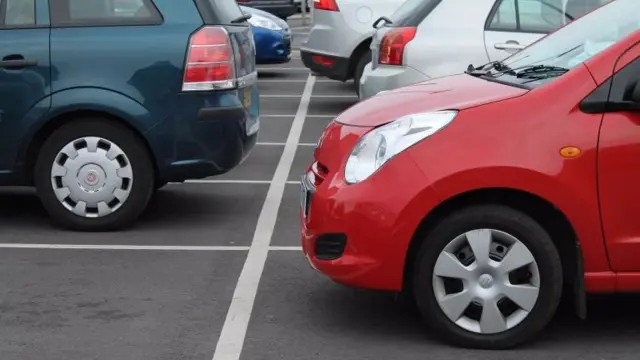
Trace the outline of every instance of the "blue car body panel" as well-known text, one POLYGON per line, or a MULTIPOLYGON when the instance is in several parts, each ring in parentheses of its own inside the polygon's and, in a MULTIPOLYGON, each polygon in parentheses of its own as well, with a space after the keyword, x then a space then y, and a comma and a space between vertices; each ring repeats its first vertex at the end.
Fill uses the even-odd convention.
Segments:
POLYGON ((287 22, 268 12, 255 8, 244 6, 240 6, 241 10, 246 13, 253 15, 258 15, 269 19, 281 27, 281 30, 275 30, 251 25, 252 32, 254 37, 256 48, 256 64, 276 64, 289 62, 291 58, 291 44, 293 40, 290 28, 287 22))
POLYGON ((252 30, 256 46, 256 64, 264 64, 285 63, 290 61, 291 57, 291 35, 287 34, 283 31, 278 31, 252 26, 252 30))
MULTIPOLYGON (((187 1, 184 6, 175 6, 175 0, 153 0, 162 17, 157 23, 129 26, 49 26, 49 0, 36 0, 37 24, 28 28, 0 28, 0 59, 13 54, 22 54, 27 60, 38 61, 36 66, 17 69, 0 68, 0 185, 32 185, 31 168, 39 146, 53 129, 67 119, 81 113, 111 118, 127 125, 141 137, 149 149, 162 181, 181 181, 222 174, 236 167, 247 157, 257 140, 259 125, 259 95, 256 82, 251 81, 236 89, 198 92, 181 92, 189 36, 207 23, 193 1, 187 1)), ((255 73, 255 59, 249 26, 244 24, 224 25, 236 50, 236 76, 250 76, 255 73)))

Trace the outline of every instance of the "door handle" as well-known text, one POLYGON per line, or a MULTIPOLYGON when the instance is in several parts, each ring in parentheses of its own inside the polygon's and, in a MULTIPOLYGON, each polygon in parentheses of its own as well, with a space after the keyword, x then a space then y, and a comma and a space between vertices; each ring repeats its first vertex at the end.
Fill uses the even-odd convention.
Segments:
POLYGON ((520 43, 514 42, 507 42, 505 43, 498 43, 494 44, 494 48, 500 50, 514 51, 518 51, 523 49, 526 47, 523 45, 518 44, 520 43))
POLYGON ((0 60, 0 68, 15 69, 19 69, 27 67, 33 67, 38 65, 38 61, 32 61, 24 59, 24 57, 20 55, 9 55, 0 60))

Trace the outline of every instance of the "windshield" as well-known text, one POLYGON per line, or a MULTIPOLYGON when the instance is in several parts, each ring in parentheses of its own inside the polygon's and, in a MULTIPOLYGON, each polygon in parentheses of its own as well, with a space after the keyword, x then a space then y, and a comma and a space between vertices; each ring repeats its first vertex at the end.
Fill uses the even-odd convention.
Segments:
POLYGON ((500 80, 520 84, 526 84, 528 88, 539 86, 561 75, 607 48, 626 36, 640 28, 640 0, 609 0, 608 4, 561 28, 540 41, 505 59, 495 72, 490 73, 495 77, 500 76, 500 80))

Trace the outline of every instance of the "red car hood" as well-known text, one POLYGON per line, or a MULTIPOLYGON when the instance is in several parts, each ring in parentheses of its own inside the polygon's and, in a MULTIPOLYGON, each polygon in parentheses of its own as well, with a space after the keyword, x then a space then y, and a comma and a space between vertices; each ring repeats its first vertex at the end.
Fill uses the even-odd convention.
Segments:
POLYGON ((398 118, 412 113, 445 110, 451 109, 459 110, 524 95, 528 90, 492 82, 465 74, 461 74, 432 80, 400 88, 383 93, 356 104, 338 116, 335 121, 346 125, 374 127, 385 124, 398 118))

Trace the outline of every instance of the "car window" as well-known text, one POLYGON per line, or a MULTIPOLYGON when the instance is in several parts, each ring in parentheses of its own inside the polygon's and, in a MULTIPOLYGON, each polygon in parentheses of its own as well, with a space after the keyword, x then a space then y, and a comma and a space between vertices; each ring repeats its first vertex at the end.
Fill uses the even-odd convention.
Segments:
POLYGON ((556 69, 570 70, 606 49, 621 39, 636 31, 640 30, 640 0, 604 0, 608 4, 601 8, 585 15, 580 20, 571 22, 567 25, 548 35, 540 41, 503 60, 503 65, 517 72, 533 66, 552 68, 548 73, 538 72, 534 78, 521 77, 507 72, 495 73, 504 82, 518 84, 525 84, 531 88, 539 86, 560 76, 565 72, 556 69))
POLYGON ((406 0, 400 6, 389 18, 393 23, 389 25, 393 27, 418 26, 442 0, 406 0))
POLYGON ((499 4, 491 16, 488 29, 490 30, 523 32, 530 33, 549 33, 583 15, 607 2, 609 0, 498 0, 499 4))
POLYGON ((85 26, 142 24, 149 23, 157 23, 161 21, 161 16, 151 0, 51 0, 52 25, 81 25, 85 26))
POLYGON ((0 20, 0 25, 7 26, 24 26, 33 25, 36 23, 35 18, 35 0, 0 0, 0 12, 3 16, 0 20))

